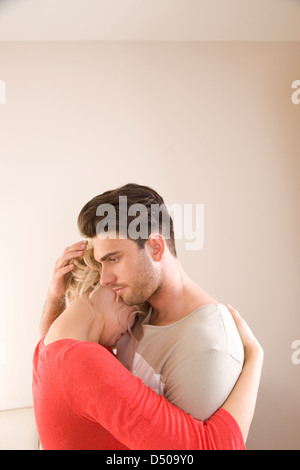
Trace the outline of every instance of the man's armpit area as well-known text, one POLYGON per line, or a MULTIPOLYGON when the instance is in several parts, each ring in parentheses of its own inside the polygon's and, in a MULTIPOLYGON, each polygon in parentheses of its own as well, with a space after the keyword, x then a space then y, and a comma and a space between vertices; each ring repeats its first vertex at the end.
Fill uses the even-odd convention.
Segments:
POLYGON ((234 386, 242 370, 242 365, 228 354, 227 351, 215 349, 209 349, 194 357, 189 358, 177 363, 163 373, 163 380, 165 384, 164 393, 165 397, 172 403, 191 415, 195 418, 204 421, 208 419, 220 408, 227 398, 234 386))

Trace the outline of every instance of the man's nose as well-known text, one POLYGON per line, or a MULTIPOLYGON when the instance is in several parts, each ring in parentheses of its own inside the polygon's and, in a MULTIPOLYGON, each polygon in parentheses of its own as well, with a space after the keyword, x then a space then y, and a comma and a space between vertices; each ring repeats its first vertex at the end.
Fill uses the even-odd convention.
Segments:
POLYGON ((116 282, 116 276, 105 267, 102 266, 100 278, 100 283, 103 287, 108 286, 113 283, 116 282))

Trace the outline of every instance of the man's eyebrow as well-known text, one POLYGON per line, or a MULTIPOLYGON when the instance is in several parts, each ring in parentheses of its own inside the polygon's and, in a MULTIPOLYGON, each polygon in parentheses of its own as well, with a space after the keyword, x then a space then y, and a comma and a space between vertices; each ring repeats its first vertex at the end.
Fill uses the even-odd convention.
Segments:
POLYGON ((118 251, 114 251, 116 252, 110 252, 108 253, 100 259, 100 262, 104 262, 106 259, 119 253, 121 252, 118 251))

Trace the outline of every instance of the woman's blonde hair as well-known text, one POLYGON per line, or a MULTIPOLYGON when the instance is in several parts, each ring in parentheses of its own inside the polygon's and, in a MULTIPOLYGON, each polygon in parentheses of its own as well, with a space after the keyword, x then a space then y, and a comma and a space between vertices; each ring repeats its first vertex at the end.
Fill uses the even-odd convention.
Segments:
POLYGON ((70 303, 75 297, 80 296, 86 293, 91 294, 94 290, 96 288, 100 286, 101 265, 94 258, 93 246, 91 240, 89 240, 83 257, 78 258, 74 258, 71 262, 74 266, 73 270, 71 271, 70 276, 67 282, 66 291, 66 297, 70 303))
MULTIPOLYGON (((94 291, 96 289, 100 288, 101 264, 96 261, 94 257, 94 248, 90 239, 88 239, 88 243, 83 257, 75 258, 70 262, 75 265, 70 274, 70 276, 67 282, 66 291, 66 298, 70 303, 76 296, 83 296, 84 294, 88 294, 88 300, 90 303, 90 297, 94 291)), ((144 317, 146 316, 146 312, 138 309, 132 313, 144 317)), ((120 310, 118 319, 121 326, 123 326, 120 317, 122 310, 120 310)), ((129 333, 132 335, 131 328, 128 328, 129 333)), ((128 308, 124 303, 124 309, 128 308)))

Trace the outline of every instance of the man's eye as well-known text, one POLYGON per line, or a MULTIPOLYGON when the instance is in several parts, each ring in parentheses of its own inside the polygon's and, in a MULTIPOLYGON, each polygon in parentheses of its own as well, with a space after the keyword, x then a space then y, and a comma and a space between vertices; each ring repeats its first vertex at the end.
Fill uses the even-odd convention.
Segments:
POLYGON ((117 257, 115 258, 109 258, 109 261, 113 263, 115 263, 120 259, 117 257))

